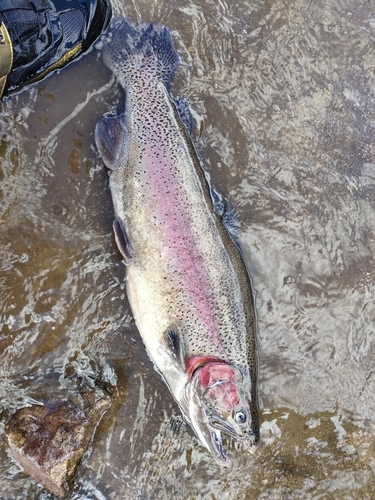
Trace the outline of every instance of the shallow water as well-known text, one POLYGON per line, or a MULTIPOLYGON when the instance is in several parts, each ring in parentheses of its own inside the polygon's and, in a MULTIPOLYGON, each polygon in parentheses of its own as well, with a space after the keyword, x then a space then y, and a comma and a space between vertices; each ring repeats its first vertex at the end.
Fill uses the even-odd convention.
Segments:
MULTIPOLYGON (((100 46, 78 61, 36 86, 4 101, 1 105, 0 180, 0 328, 0 390, 1 428, 14 409, 36 400, 41 391, 61 385, 65 376, 75 373, 107 383, 114 393, 114 404, 100 426, 95 440, 78 473, 71 499, 141 499, 371 499, 375 485, 375 358, 374 309, 375 281, 375 8, 371 2, 298 0, 292 1, 143 0, 123 3, 118 0, 114 8, 136 21, 162 22, 170 26, 182 62, 172 93, 186 97, 195 118, 195 144, 215 187, 221 192, 237 215, 241 245, 254 286, 258 323, 261 444, 255 456, 240 455, 241 467, 230 470, 220 469, 179 417, 178 409, 147 357, 133 321, 124 290, 124 269, 112 237, 112 208, 106 173, 93 142, 93 127, 105 112, 113 111, 123 96, 100 58, 100 46)), ((0 450, 0 496, 6 500, 54 498, 17 468, 2 443, 0 450)))

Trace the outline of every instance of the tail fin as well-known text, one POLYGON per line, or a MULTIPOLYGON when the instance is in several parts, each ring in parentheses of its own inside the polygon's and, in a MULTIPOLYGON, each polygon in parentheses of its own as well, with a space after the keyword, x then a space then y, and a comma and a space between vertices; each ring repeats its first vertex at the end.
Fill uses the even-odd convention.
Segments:
POLYGON ((111 33, 112 38, 103 51, 103 56, 105 64, 113 71, 121 83, 125 84, 138 71, 151 72, 169 88, 179 65, 179 57, 175 51, 170 33, 169 28, 161 24, 157 25, 144 23, 137 26, 125 19, 118 18, 112 22, 111 33))

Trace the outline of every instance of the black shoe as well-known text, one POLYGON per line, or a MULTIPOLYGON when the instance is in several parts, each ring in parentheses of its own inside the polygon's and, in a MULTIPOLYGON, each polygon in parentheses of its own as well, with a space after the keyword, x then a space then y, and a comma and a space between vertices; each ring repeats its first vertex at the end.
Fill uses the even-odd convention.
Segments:
POLYGON ((40 80, 53 71, 66 65, 83 52, 88 49, 109 24, 111 13, 110 0, 0 0, 0 96, 16 92, 25 86, 40 80))

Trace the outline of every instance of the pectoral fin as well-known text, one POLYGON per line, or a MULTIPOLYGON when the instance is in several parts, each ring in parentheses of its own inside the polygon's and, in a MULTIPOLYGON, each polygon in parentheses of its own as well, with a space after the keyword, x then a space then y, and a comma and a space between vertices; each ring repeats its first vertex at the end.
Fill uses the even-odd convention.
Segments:
POLYGON ((166 339, 171 352, 178 362, 183 366, 185 366, 185 350, 180 337, 179 333, 173 329, 168 329, 165 334, 166 339))

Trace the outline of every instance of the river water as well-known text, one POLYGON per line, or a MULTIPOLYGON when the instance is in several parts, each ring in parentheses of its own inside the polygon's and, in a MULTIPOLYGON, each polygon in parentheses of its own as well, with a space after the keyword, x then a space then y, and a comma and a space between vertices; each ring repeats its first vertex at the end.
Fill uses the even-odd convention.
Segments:
MULTIPOLYGON (((133 321, 124 289, 124 269, 112 235, 112 208, 107 176, 94 144, 93 133, 96 122, 107 112, 113 112, 124 97, 101 60, 101 45, 61 72, 1 103, 0 179, 0 433, 13 410, 38 400, 40 393, 60 387, 72 373, 108 384, 115 401, 100 425, 96 438, 80 467, 70 499, 209 500, 239 499, 373 499, 375 486, 375 266, 375 6, 372 1, 342 0, 252 0, 136 0, 125 2, 115 0, 114 11, 138 22, 161 22, 170 26, 182 63, 171 91, 189 102, 194 116, 194 138, 197 151, 217 190, 222 193, 237 216, 241 246, 253 282, 258 325, 261 443, 255 456, 240 455, 240 468, 222 470, 180 419, 178 408, 148 359, 133 321)), ((1 443, 0 448, 0 497, 5 500, 55 498, 22 472, 1 443)))

